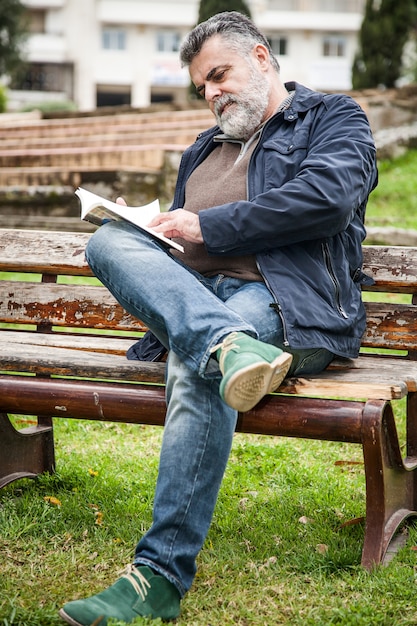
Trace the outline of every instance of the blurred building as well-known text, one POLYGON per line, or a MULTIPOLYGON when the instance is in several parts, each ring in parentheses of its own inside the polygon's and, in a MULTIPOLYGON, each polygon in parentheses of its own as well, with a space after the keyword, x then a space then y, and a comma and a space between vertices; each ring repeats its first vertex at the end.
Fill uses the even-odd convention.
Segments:
MULTIPOLYGON (((10 94, 10 108, 17 109, 24 105, 52 100, 72 100, 80 111, 89 111, 101 106, 128 104, 134 107, 144 107, 157 102, 186 102, 189 82, 188 71, 181 68, 178 59, 178 51, 183 37, 196 23, 200 0, 24 0, 30 19, 30 35, 27 42, 26 54, 29 65, 25 78, 10 94)), ((351 89, 351 68, 357 44, 357 35, 363 18, 364 0, 248 0, 253 20, 267 36, 280 63, 283 80, 296 80, 316 89, 345 91, 351 89)))

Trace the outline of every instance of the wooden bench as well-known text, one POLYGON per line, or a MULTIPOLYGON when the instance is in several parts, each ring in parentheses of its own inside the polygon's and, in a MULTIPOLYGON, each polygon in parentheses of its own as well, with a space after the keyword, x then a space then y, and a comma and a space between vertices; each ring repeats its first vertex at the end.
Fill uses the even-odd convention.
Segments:
MULTIPOLYGON (((83 256, 89 234, 37 231, 0 230, 0 271, 32 273, 24 283, 7 274, 0 284, 0 487, 22 477, 32 477, 55 468, 52 417, 59 417, 163 425, 165 414, 163 363, 128 361, 124 353, 145 328, 118 305, 106 289, 99 285, 62 282, 68 276, 92 276, 83 256), (17 431, 8 418, 14 414, 38 416, 36 425, 17 431), (121 331, 116 337, 111 331, 121 331)), ((365 271, 375 279, 373 301, 366 304, 368 323, 362 346, 376 352, 363 354, 355 361, 339 359, 325 372, 309 378, 286 380, 279 393, 264 398, 255 408, 239 417, 238 428, 240 432, 347 442, 363 446, 366 490, 366 519, 362 563, 367 569, 383 562, 389 545, 402 524, 417 513, 417 486, 415 469, 417 465, 417 309, 414 301, 417 290, 417 248, 364 246, 365 271), (402 397, 406 406, 406 449, 402 454, 392 407, 402 397)))

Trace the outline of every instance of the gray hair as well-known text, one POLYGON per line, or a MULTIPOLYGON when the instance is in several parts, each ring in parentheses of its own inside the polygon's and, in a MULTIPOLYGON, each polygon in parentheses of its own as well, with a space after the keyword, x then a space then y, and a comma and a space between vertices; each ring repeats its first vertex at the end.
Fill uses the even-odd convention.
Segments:
POLYGON ((186 37, 180 48, 180 58, 182 66, 189 66, 193 60, 200 52, 205 42, 212 37, 219 34, 230 46, 235 52, 248 56, 256 45, 261 44, 267 48, 269 52, 272 66, 279 73, 280 67, 278 62, 272 51, 270 44, 266 38, 249 18, 243 14, 236 11, 222 12, 216 14, 207 20, 197 25, 186 37))

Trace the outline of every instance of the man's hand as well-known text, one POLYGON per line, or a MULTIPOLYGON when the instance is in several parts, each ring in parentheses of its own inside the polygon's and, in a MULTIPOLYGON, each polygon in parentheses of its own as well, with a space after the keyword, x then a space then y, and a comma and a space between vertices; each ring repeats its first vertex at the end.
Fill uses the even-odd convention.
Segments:
POLYGON ((147 226, 169 238, 178 237, 182 238, 191 243, 203 243, 203 239, 199 222, 198 215, 192 213, 183 209, 177 209, 172 211, 161 213, 153 219, 147 226))
MULTIPOLYGON (((160 213, 147 224, 147 226, 157 232, 162 233, 166 238, 180 237, 191 243, 204 243, 201 231, 198 216, 183 209, 177 209, 173 211, 160 213)), ((122 197, 119 197, 115 200, 118 204, 126 206, 126 203, 122 197)))

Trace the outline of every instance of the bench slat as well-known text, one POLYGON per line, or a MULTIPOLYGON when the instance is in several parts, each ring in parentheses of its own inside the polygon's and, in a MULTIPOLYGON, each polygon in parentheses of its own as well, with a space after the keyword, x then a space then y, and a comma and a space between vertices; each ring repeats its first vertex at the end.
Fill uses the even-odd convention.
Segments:
POLYGON ((93 275, 85 260, 85 248, 88 240, 91 235, 87 233, 80 233, 45 231, 28 231, 9 229, 0 229, 0 271, 9 271, 77 275, 85 275, 89 276, 93 275))
MULTIPOLYGON (((1 370, 6 371, 35 373, 39 375, 46 375, 78 377, 93 379, 109 379, 123 381, 163 383, 165 367, 164 363, 153 363, 127 360, 126 355, 112 354, 76 349, 49 346, 4 343, 0 344, 1 356, 1 370)), ((351 362, 354 366, 343 369, 331 369, 313 377, 287 379, 280 388, 280 392, 307 396, 336 397, 343 397, 355 399, 369 398, 376 399, 398 399, 404 397, 408 391, 417 391, 417 364, 408 361, 365 356, 351 362), (378 381, 375 380, 375 367, 378 367, 378 381)))
POLYGON ((84 350, 109 354, 117 354, 125 356, 126 352, 131 345, 137 341, 139 337, 109 336, 103 337, 103 333, 97 334, 58 332, 47 333, 32 331, 16 331, 3 329, 0 333, 0 361, 2 360, 8 345, 33 346, 44 346, 66 348, 77 350, 84 350))
POLYGON ((416 377, 402 371, 401 367, 393 375, 384 371, 376 382, 374 369, 359 368, 352 371, 344 372, 342 376, 338 377, 337 373, 324 372, 316 377, 296 378, 286 379, 279 389, 280 393, 310 397, 337 398, 346 398, 358 400, 369 399, 376 399, 387 400, 400 399, 406 396, 411 387, 415 389, 416 385, 416 377))
POLYGON ((32 324, 49 323, 55 326, 70 326, 88 328, 92 327, 106 329, 141 331, 145 329, 143 323, 128 314, 104 287, 91 285, 67 285, 44 283, 1 281, 0 286, 0 322, 7 323, 32 324))
POLYGON ((367 347, 385 348, 396 350, 415 350, 417 347, 417 306, 410 304, 371 302, 365 302, 367 321, 366 331, 361 342, 362 346, 367 347))
MULTIPOLYGON (((37 324, 48 321, 55 326, 72 326, 82 328, 95 328, 139 331, 145 330, 145 326, 138 320, 126 313, 104 287, 80 285, 60 285, 56 284, 2 281, 0 285, 0 322, 20 324, 37 324)), ((406 304, 365 302, 367 313, 367 329, 361 344, 367 347, 416 350, 417 346, 417 305, 406 304)))
POLYGON ((114 354, 108 355, 101 352, 46 346, 38 346, 14 344, 9 347, 2 344, 1 349, 1 360, 0 369, 4 371, 33 373, 44 376, 53 375, 59 377, 76 377, 92 379, 113 379, 118 381, 164 383, 164 376, 165 364, 139 361, 130 361, 123 355, 114 354))
POLYGON ((376 285, 370 288, 371 291, 379 291, 413 293, 417 290, 417 248, 401 246, 368 246, 363 246, 364 266, 364 271, 376 281, 376 285))
MULTIPOLYGON (((91 235, 87 233, 79 233, 44 231, 26 231, 10 229, 0 229, 0 271, 22 271, 84 275, 92 275, 84 258, 84 250, 88 240, 91 235)), ((364 261, 364 271, 375 279, 376 283, 370 290, 377 291, 412 293, 417 291, 417 249, 403 246, 365 246, 363 247, 364 261)))

